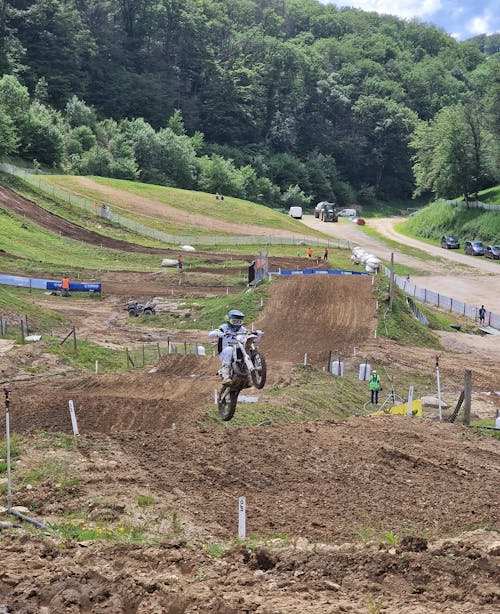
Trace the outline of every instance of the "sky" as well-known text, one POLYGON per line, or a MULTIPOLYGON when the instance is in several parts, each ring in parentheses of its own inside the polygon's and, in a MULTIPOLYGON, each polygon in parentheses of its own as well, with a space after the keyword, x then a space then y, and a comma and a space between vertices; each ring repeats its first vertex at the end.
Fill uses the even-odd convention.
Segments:
POLYGON ((334 4, 338 6, 348 6, 366 11, 372 11, 382 14, 390 14, 409 20, 415 18, 421 21, 435 25, 439 27, 458 40, 465 40, 479 34, 491 34, 500 32, 500 0, 319 0, 324 4, 334 4))

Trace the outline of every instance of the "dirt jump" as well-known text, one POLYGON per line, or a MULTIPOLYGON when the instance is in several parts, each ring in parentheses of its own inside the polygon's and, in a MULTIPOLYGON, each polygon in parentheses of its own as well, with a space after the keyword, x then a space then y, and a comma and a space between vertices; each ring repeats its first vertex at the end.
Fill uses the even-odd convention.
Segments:
MULTIPOLYGON (((405 416, 335 418, 337 401, 333 393, 325 402, 331 418, 294 423, 294 406, 287 407, 288 424, 265 420, 254 426, 221 425, 214 402, 219 361, 216 356, 166 354, 145 367, 111 375, 78 375, 35 345, 4 344, 0 356, 0 379, 11 386, 10 425, 20 451, 15 460, 13 500, 26 516, 42 521, 46 529, 19 527, 15 517, 6 515, 0 525, 0 605, 13 614, 84 614, 275 613, 494 614, 500 607, 499 471, 499 440, 480 437, 459 425, 405 416), (246 540, 239 540, 238 508, 240 496, 246 500, 246 540), (73 400, 80 436, 73 438, 68 407, 73 400), (46 369, 39 375, 30 374, 37 364, 46 369)), ((323 369, 331 350, 350 356, 356 348, 371 360, 428 376, 433 370, 435 351, 375 338, 375 301, 370 277, 317 274, 275 278, 255 326, 265 331, 260 347, 268 360, 269 379, 259 398, 266 408, 279 403, 278 392, 294 384, 295 370, 303 368, 305 354, 312 369, 323 369)), ((108 295, 93 308, 61 301, 56 305, 84 335, 104 345, 163 339, 173 331, 131 328, 123 310, 124 272, 108 273, 108 295)), ((465 368, 472 369, 475 386, 495 404, 500 381, 497 358, 459 344, 442 358, 442 377, 459 382, 465 368)), ((220 285, 175 288, 175 297, 219 294, 220 285)), ((143 276, 144 290, 156 290, 155 296, 172 299, 174 289, 143 276)), ((186 331, 186 337, 206 336, 206 331, 186 331)), ((46 307, 54 297, 33 298, 46 307)), ((3 503, 6 486, 2 472, 0 482, 3 503)), ((0 433, 5 431, 4 413, 0 414, 0 433)))

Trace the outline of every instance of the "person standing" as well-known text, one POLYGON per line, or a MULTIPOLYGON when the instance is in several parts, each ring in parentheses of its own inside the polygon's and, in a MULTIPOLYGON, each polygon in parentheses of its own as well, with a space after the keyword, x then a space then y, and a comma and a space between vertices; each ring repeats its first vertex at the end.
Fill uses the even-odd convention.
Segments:
POLYGON ((307 255, 307 257, 311 259, 312 257, 313 251, 311 247, 308 247, 306 251, 307 255))
POLYGON ((182 271, 183 269, 184 262, 183 257, 184 256, 180 255, 178 257, 178 265, 179 271, 182 271))
POLYGON ((61 286, 61 296, 65 297, 69 297, 69 278, 65 274, 62 279, 61 286))
POLYGON ((486 310, 483 304, 481 306, 478 313, 479 313, 479 321, 480 325, 484 325, 485 322, 486 310))
POLYGON ((381 389, 380 382, 380 377, 376 370, 373 370, 370 377, 369 383, 369 387, 371 394, 371 404, 378 404, 378 398, 380 387, 381 389))
POLYGON ((325 246, 323 257, 323 259, 326 263, 328 260, 329 250, 328 246, 325 246))

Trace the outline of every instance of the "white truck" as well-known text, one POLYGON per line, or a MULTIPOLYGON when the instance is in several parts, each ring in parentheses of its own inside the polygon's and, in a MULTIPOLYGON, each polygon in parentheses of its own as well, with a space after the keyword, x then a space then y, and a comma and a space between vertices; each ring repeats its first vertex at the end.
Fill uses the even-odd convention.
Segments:
POLYGON ((302 219, 303 213, 302 207, 298 206, 291 206, 289 209, 289 216, 296 219, 302 219))

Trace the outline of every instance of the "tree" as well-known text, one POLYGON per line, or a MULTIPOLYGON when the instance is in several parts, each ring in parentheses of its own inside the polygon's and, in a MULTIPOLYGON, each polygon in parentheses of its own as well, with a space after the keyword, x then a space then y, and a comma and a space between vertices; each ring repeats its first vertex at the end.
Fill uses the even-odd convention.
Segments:
POLYGON ((454 198, 463 193, 466 202, 484 186, 498 180, 498 170, 494 166, 491 153, 493 149, 493 141, 483 124, 483 114, 480 106, 471 101, 467 104, 456 105, 442 109, 430 124, 421 124, 417 129, 412 144, 415 153, 413 166, 416 185, 415 195, 430 191, 439 197, 454 198))
POLYGON ((28 89, 20 83, 18 79, 11 75, 3 75, 0 81, 0 105, 16 124, 28 111, 30 102, 28 89))
POLYGON ((15 152, 18 145, 18 141, 14 124, 9 115, 0 107, 0 158, 4 156, 15 152))
POLYGON ((310 202, 311 198, 305 195, 304 193, 298 185, 290 185, 285 192, 282 197, 282 202, 285 207, 296 206, 304 207, 310 202))

